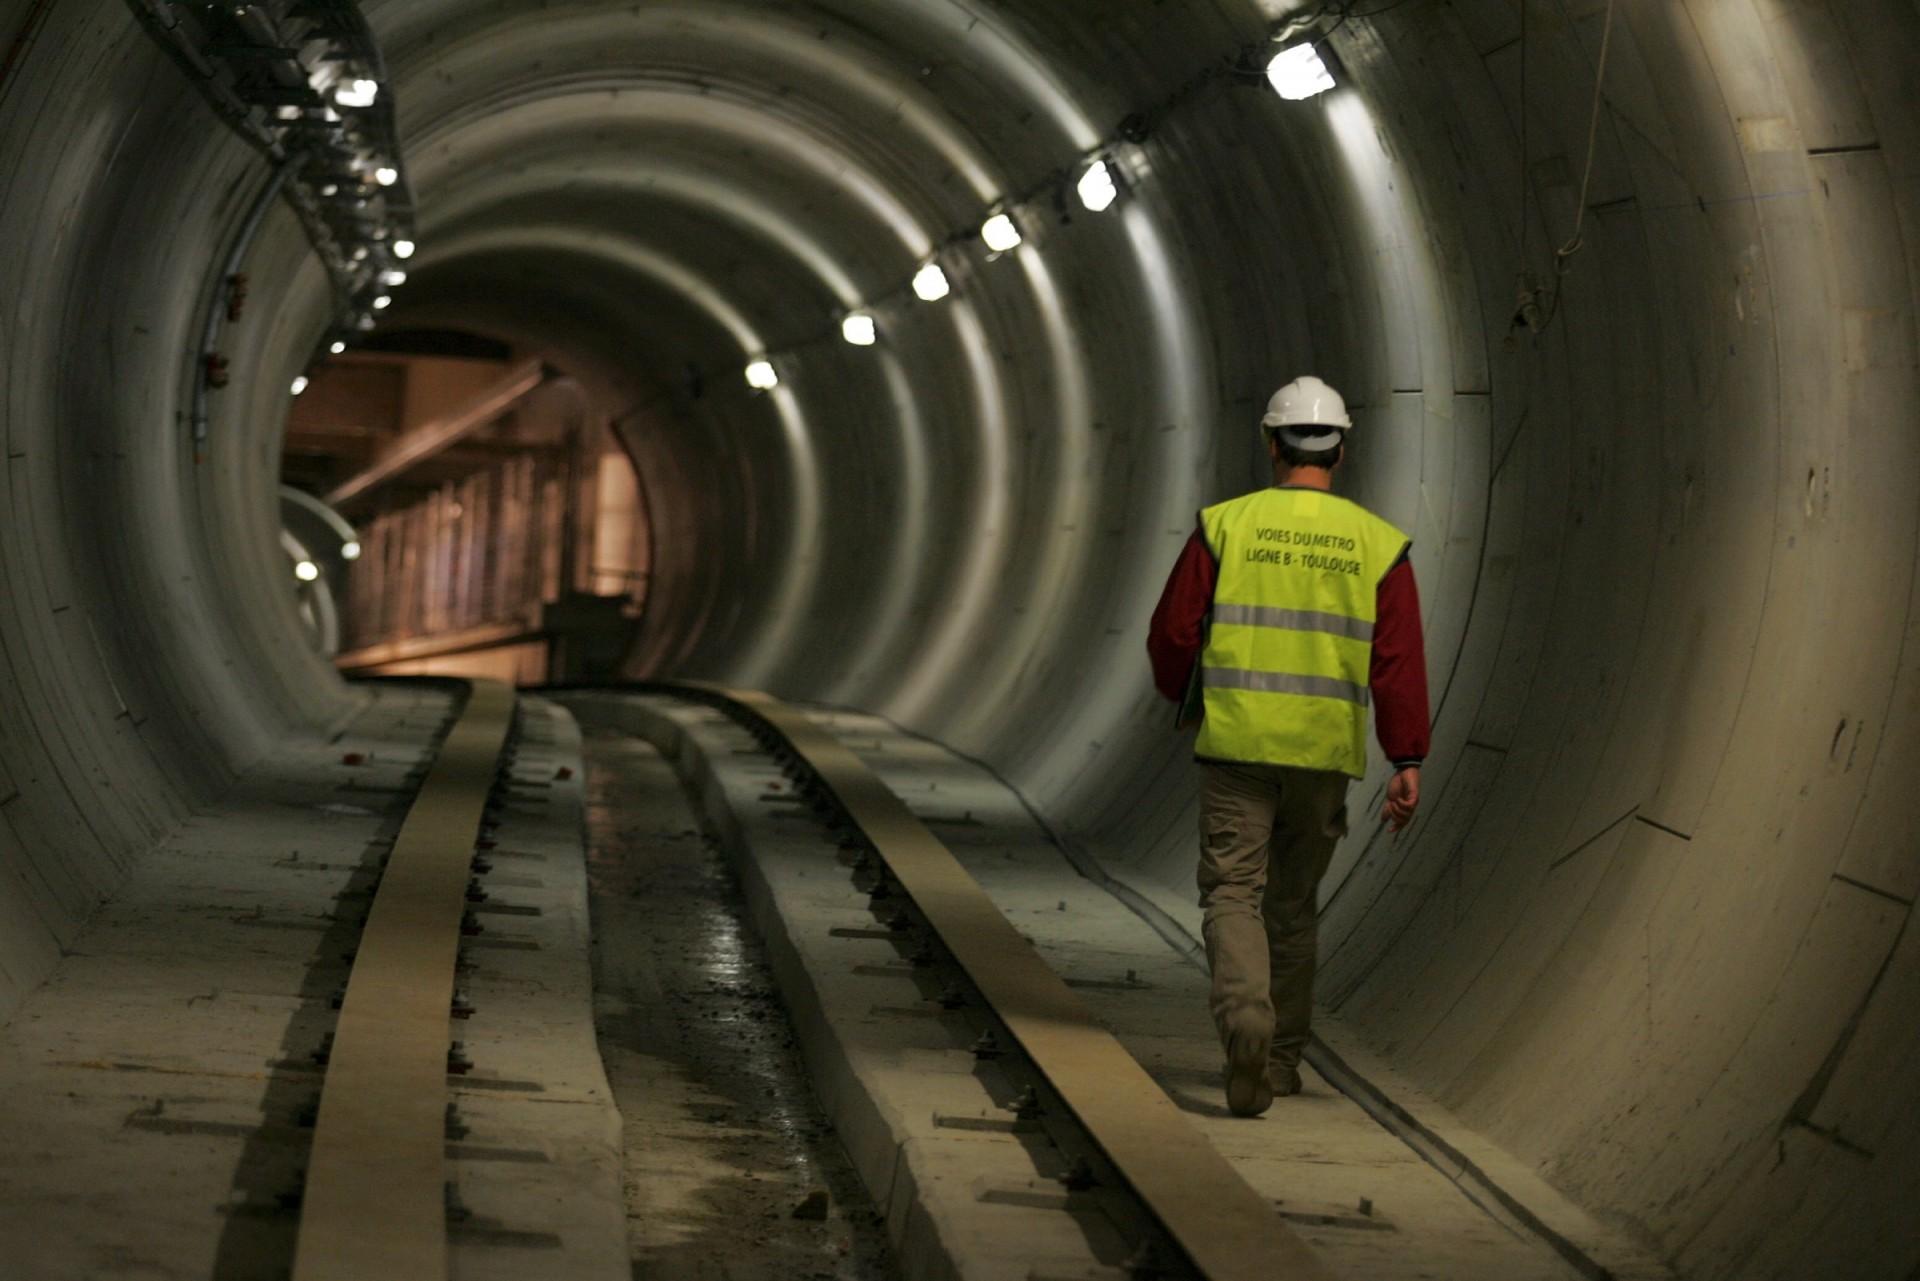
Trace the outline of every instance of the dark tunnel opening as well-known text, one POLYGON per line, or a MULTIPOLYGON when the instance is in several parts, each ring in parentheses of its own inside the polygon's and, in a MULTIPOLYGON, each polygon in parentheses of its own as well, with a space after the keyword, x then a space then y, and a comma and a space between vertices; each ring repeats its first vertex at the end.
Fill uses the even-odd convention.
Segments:
POLYGON ((505 343, 459 331, 419 329, 352 346, 333 339, 327 357, 297 379, 282 450, 283 504, 311 527, 315 506, 331 514, 335 532, 302 542, 334 553, 311 561, 296 552, 292 568, 319 613, 338 616, 330 632, 315 624, 314 645, 344 672, 360 675, 444 675, 490 677, 530 684, 616 675, 646 605, 651 532, 638 474, 603 408, 562 371, 505 343))

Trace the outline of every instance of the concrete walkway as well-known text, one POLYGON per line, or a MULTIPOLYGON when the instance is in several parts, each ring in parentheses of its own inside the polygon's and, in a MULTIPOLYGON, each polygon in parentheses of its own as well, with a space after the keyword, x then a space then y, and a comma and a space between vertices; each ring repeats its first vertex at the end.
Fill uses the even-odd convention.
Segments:
MULTIPOLYGON (((285 1275, 291 1263, 300 1189, 322 1069, 314 1057, 326 1038, 381 857, 403 817, 437 734, 455 707, 451 690, 429 685, 374 685, 366 709, 337 736, 289 742, 139 864, 130 882, 101 909, 50 979, 0 1033, 0 1275, 46 1281, 176 1278, 252 1281, 285 1275)), ((550 705, 526 699, 516 781, 459 982, 472 1016, 452 1023, 472 1068, 449 1078, 452 1276, 465 1281, 558 1275, 614 1281, 628 1274, 620 1218, 618 1126, 591 1033, 579 809, 577 746, 570 719, 550 705)))
MULTIPOLYGON (((1303 1066, 1304 1090, 1253 1121, 1234 1117, 1225 1108, 1222 1053, 1207 1012, 1207 973, 1111 894, 1073 870, 1051 837, 1008 786, 981 766, 873 715, 816 710, 813 717, 854 749, 954 851, 989 894, 1254 1187, 1344 1274, 1373 1278, 1571 1278, 1582 1274, 1538 1238, 1521 1230, 1503 1205, 1479 1203, 1309 1067, 1303 1066)), ((1537 1214, 1616 1278, 1657 1279, 1670 1274, 1650 1253, 1586 1215, 1522 1165, 1471 1133, 1392 1075, 1323 1011, 1315 1030, 1395 1101, 1438 1128, 1537 1214)), ((1198 940, 1197 913, 1190 898, 1169 907, 1198 940)))

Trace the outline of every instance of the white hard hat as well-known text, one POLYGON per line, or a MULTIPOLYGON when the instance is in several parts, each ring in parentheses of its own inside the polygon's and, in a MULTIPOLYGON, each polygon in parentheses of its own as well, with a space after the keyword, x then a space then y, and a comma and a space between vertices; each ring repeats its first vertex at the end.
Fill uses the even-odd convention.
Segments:
POLYGON ((1306 451, 1320 451, 1335 448, 1353 425, 1341 394, 1316 376, 1304 375, 1283 386, 1272 397, 1261 423, 1263 432, 1279 432, 1285 442, 1306 451))

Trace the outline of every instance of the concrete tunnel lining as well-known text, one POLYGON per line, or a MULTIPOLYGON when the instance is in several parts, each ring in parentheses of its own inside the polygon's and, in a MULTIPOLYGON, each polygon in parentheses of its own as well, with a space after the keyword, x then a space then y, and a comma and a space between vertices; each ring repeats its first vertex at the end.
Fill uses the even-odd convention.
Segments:
MULTIPOLYGON (((1920 744, 1915 298, 1920 297, 1920 19, 1896 1, 1619 3, 1581 252, 1542 334, 1511 330, 1518 270, 1545 277, 1575 213, 1603 4, 1542 0, 1527 9, 1525 113, 1519 11, 1510 0, 1412 0, 1342 24, 1338 92, 1304 104, 1227 86, 1197 94, 1115 155, 1129 182, 1120 208, 1059 224, 1045 198, 1022 211, 1023 247, 995 263, 974 243, 945 251, 954 299, 882 308, 883 348, 859 353, 830 337, 835 311, 899 286, 927 251, 1290 11, 1284 0, 1142 7, 847 0, 804 4, 478 5, 386 0, 365 7, 386 49, 422 210, 421 258, 392 323, 456 315, 577 371, 642 463, 664 559, 635 672, 736 679, 878 712, 990 762, 1073 841, 1180 911, 1190 894, 1192 781, 1138 650, 1146 613, 1199 504, 1258 484, 1255 409, 1279 380, 1310 368, 1349 392, 1362 426, 1348 490, 1414 532, 1429 637, 1437 732, 1421 827, 1397 844, 1358 822, 1324 888, 1322 1000, 1406 1074, 1588 1207, 1637 1228, 1694 1276, 1902 1274, 1920 1263, 1900 1198, 1920 1181, 1914 1090, 1919 802, 1900 774, 1920 744), (781 394, 753 398, 737 377, 753 346, 779 348, 781 394), (689 363, 711 374, 697 405, 672 391, 689 363), (672 180, 635 190, 650 147, 672 180), (756 130, 767 166, 739 161, 756 130)), ((327 284, 291 214, 276 209, 248 260, 257 311, 230 339, 234 373, 199 461, 177 421, 212 269, 265 175, 112 0, 0 15, 0 48, 31 35, 0 90, 0 206, 0 259, 8 483, 0 536, 0 1012, 13 1008, 136 859, 280 735, 341 718, 358 698, 304 649, 274 539, 278 439, 287 389, 327 326, 327 284)), ((1371 807, 1382 769, 1351 793, 1371 807)))

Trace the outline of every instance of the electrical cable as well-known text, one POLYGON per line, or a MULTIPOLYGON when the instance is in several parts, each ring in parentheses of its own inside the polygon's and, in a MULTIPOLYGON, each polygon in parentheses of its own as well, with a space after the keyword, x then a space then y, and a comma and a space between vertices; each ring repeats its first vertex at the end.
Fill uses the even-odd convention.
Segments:
POLYGON ((1528 114, 1525 93, 1527 60, 1526 5, 1521 8, 1521 93, 1520 116, 1521 142, 1521 253, 1522 265, 1515 316, 1510 329, 1524 325, 1535 336, 1543 332, 1557 316, 1572 258, 1584 249, 1583 231, 1592 174, 1597 151, 1597 135, 1617 0, 1607 0, 1590 113, 1589 131, 1573 226, 1570 235, 1554 249, 1553 284, 1550 292, 1535 284, 1525 265, 1526 215, 1529 184, 1527 174, 1527 132, 1528 114))
POLYGON ((1519 23, 1519 96, 1518 100, 1520 143, 1518 162, 1518 176, 1520 192, 1520 215, 1519 230, 1522 246, 1522 258, 1524 267, 1526 226, 1527 222, 1530 186, 1528 171, 1530 106, 1527 92, 1528 84, 1529 47, 1528 32, 1528 6, 1525 0, 1521 1, 1519 23))
POLYGON ((1584 247, 1581 235, 1587 210, 1587 199, 1596 151, 1598 126, 1603 96, 1604 79, 1610 54, 1610 45, 1616 0, 1608 0, 1603 25, 1603 30, 1590 115, 1589 136, 1574 225, 1571 236, 1556 251, 1556 275, 1565 276, 1567 260, 1584 247))
MULTIPOLYGON (((1050 194, 1063 222, 1072 220, 1066 201, 1075 169, 1106 157, 1121 144, 1140 145, 1170 112, 1187 104, 1215 85, 1243 80, 1265 80, 1263 71, 1244 65, 1247 50, 1244 46, 1238 58, 1231 56, 1209 60, 1155 103, 1126 115, 1112 132, 1084 152, 1074 166, 1056 166, 1022 188, 999 198, 989 210, 989 216, 1036 204, 1050 194)), ((1292 16, 1277 29, 1286 38, 1313 27, 1338 13, 1337 22, 1313 39, 1326 41, 1352 18, 1370 19, 1405 5, 1410 0, 1394 0, 1366 13, 1353 12, 1359 0, 1329 0, 1309 12, 1292 16)), ((769 347, 754 355, 758 359, 772 359, 775 355, 834 341, 841 333, 841 320, 837 318, 816 332, 769 347)), ((853 310, 871 313, 911 293, 912 276, 872 296, 853 310)), ((934 243, 926 261, 936 261, 941 254, 971 241, 978 231, 963 228, 934 243)), ((914 266, 915 275, 925 263, 914 266)))
POLYGON ((0 98, 4 98, 5 89, 10 79, 16 63, 38 34, 38 29, 50 6, 50 0, 37 0, 24 19, 4 58, 0 60, 0 98))
POLYGON ((1401 7, 1410 0, 1393 0, 1379 8, 1363 13, 1352 12, 1357 0, 1348 0, 1338 22, 1319 38, 1328 39, 1352 18, 1371 19, 1385 14, 1401 7))
POLYGON ((1516 231, 1519 244, 1516 306, 1508 331, 1524 326, 1537 334, 1538 293, 1527 267, 1527 240, 1531 184, 1528 169, 1530 151, 1528 81, 1529 53, 1527 0, 1521 0, 1519 16, 1518 59, 1518 109, 1519 143, 1517 161, 1517 181, 1519 192, 1519 210, 1516 231))

